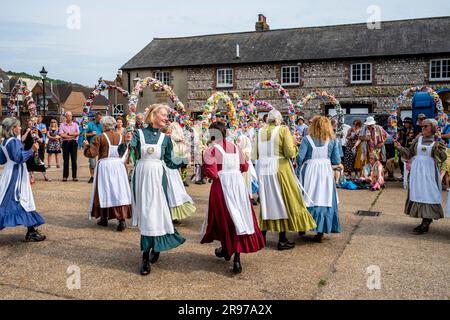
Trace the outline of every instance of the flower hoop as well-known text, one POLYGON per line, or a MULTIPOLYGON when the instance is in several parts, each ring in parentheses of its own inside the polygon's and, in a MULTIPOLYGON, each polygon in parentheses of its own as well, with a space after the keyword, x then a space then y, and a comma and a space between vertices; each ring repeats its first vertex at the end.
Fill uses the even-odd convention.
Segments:
POLYGON ((207 123, 212 123, 217 121, 217 111, 219 102, 222 101, 227 105, 228 111, 227 116, 228 114, 230 126, 233 128, 238 128, 239 124, 236 110, 230 97, 222 92, 216 92, 208 99, 206 104, 204 105, 203 120, 209 122, 207 123))
MULTIPOLYGON (((291 130, 294 130, 296 117, 295 107, 288 93, 278 82, 269 80, 265 80, 257 84, 257 85, 253 91, 250 99, 250 103, 254 104, 256 106, 257 102, 256 101, 256 96, 260 90, 268 89, 272 89, 277 90, 282 97, 289 108, 289 119, 291 130)), ((266 104, 269 105, 271 104, 266 104)))
POLYGON ((8 104, 8 116, 14 117, 15 113, 17 97, 20 91, 24 96, 24 104, 26 104, 28 110, 31 118, 35 118, 37 115, 37 111, 36 104, 32 96, 31 91, 27 87, 26 83, 20 78, 16 83, 12 91, 8 104))
POLYGON ((321 103, 326 104, 330 104, 334 106, 336 111, 338 120, 338 124, 336 132, 339 137, 342 136, 343 132, 344 118, 344 113, 341 106, 340 102, 332 95, 325 91, 321 91, 317 90, 319 91, 309 93, 306 97, 302 98, 296 105, 297 110, 301 110, 311 101, 316 99, 320 99, 321 103))
POLYGON ((255 120, 258 118, 258 112, 257 107, 262 107, 271 110, 275 108, 269 103, 265 101, 257 100, 252 103, 250 101, 242 99, 237 93, 233 93, 233 98, 236 102, 236 106, 239 125, 240 128, 242 128, 246 125, 248 125, 248 121, 255 120))
POLYGON ((101 82, 97 87, 90 95, 84 104, 83 109, 83 116, 84 118, 88 118, 91 111, 92 106, 96 97, 100 95, 104 92, 108 92, 111 90, 115 90, 121 93, 124 97, 128 99, 130 96, 129 92, 122 88, 118 86, 112 85, 108 85, 104 82, 101 82))
POLYGON ((171 87, 154 78, 149 77, 139 81, 136 85, 129 99, 129 107, 130 115, 127 116, 127 120, 130 125, 130 127, 134 127, 136 123, 136 117, 137 107, 139 100, 139 95, 145 88, 150 86, 154 91, 165 92, 172 102, 175 107, 170 109, 171 114, 180 125, 190 128, 192 123, 190 117, 186 113, 184 105, 180 100, 171 87))
POLYGON ((394 128, 397 133, 398 127, 398 119, 397 114, 399 107, 399 105, 405 103, 406 99, 411 97, 415 95, 416 93, 421 92, 427 92, 433 98, 436 105, 436 109, 438 110, 439 118, 443 117, 444 112, 443 103, 438 93, 431 88, 426 86, 421 87, 419 86, 413 87, 404 90, 397 98, 391 109, 391 114, 390 118, 392 127, 394 128))

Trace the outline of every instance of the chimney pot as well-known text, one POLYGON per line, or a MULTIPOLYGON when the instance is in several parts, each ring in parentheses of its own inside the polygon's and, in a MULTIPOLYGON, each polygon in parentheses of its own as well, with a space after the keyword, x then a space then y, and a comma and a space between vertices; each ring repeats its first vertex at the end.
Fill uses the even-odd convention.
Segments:
POLYGON ((258 17, 258 21, 255 26, 255 30, 258 32, 261 32, 270 31, 270 27, 267 23, 267 19, 263 14, 259 14, 258 17))

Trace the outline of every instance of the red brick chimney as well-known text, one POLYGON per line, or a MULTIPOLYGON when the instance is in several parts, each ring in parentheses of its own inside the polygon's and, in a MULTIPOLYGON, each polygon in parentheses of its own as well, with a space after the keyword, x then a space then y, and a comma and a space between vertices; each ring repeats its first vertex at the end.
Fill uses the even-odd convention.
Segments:
POLYGON ((270 27, 267 23, 267 19, 266 18, 263 14, 259 14, 258 17, 258 21, 255 26, 256 31, 259 32, 263 32, 270 31, 270 27))

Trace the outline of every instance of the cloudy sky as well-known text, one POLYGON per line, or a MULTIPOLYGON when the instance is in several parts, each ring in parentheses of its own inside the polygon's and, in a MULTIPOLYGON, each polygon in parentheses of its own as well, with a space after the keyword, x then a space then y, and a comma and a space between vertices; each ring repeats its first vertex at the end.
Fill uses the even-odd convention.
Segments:
POLYGON ((373 13, 368 13, 368 7, 375 5, 381 9, 381 21, 440 16, 450 16, 450 0, 430 0, 426 1, 412 0, 343 0, 339 1, 329 0, 280 0, 276 1, 256 0, 229 0, 225 1, 209 0, 176 1, 134 0, 125 1, 51 0, 24 0, 3 2, 0 6, 0 68, 5 70, 22 71, 37 75, 43 64, 49 72, 50 77, 91 85, 101 76, 105 79, 114 79, 116 71, 155 37, 170 37, 248 31, 253 31, 259 13, 265 14, 272 29, 368 22, 373 13))

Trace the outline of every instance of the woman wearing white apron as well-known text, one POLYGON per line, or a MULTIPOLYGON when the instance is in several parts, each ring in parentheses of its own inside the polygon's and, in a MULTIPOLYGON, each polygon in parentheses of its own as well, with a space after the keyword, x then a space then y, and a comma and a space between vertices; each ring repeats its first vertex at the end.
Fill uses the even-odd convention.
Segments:
MULTIPOLYGON (((174 224, 179 224, 180 221, 188 218, 194 215, 196 211, 196 208, 192 199, 187 193, 179 169, 171 169, 165 166, 168 182, 167 196, 174 224)), ((180 145, 180 136, 184 138, 182 130, 178 123, 173 123, 162 129, 161 132, 167 135, 171 138, 174 149, 174 153, 175 159, 182 159, 183 161, 179 164, 184 168, 186 164, 185 160, 188 160, 187 150, 180 145)))
POLYGON ((329 119, 325 117, 317 117, 311 125, 309 129, 309 134, 303 139, 297 159, 298 163, 301 167, 301 172, 302 182, 305 192, 310 197, 306 197, 307 206, 309 211, 315 219, 317 227, 314 231, 318 233, 314 238, 315 242, 322 243, 324 234, 337 233, 342 233, 338 212, 338 203, 339 203, 332 165, 338 165, 341 163, 340 150, 340 143, 335 139, 332 125, 329 119))
POLYGON ((286 232, 305 232, 314 229, 316 225, 313 218, 306 208, 298 181, 295 175, 291 161, 297 154, 297 148, 294 144, 292 135, 288 127, 281 126, 282 118, 281 113, 276 110, 272 110, 268 116, 268 125, 260 130, 257 137, 258 145, 255 149, 258 153, 253 157, 258 159, 256 169, 259 181, 259 190, 261 206, 261 226, 264 236, 267 231, 278 232, 279 236, 278 250, 289 250, 295 248, 295 243, 288 241, 286 232))
POLYGON ((47 238, 35 228, 45 223, 44 219, 36 211, 34 200, 31 188, 27 169, 26 162, 39 148, 39 144, 33 144, 32 149, 24 151, 20 138, 21 129, 20 122, 14 118, 5 118, 0 126, 0 137, 5 139, 1 144, 0 153, 0 165, 4 165, 4 169, 0 179, 0 230, 7 228, 12 228, 18 226, 24 226, 29 228, 25 238, 28 241, 40 242, 47 238))
POLYGON ((400 150, 403 157, 407 159, 412 159, 412 164, 409 176, 409 184, 408 197, 405 208, 405 213, 414 218, 422 218, 422 224, 413 230, 415 234, 423 234, 428 233, 430 225, 434 220, 438 220, 444 218, 444 214, 442 206, 442 186, 438 167, 440 163, 446 161, 446 148, 444 144, 439 142, 435 142, 435 136, 437 128, 437 122, 431 118, 422 122, 422 134, 414 141, 409 149, 403 147, 396 141, 396 147, 400 150))
POLYGON ((126 219, 131 219, 132 214, 131 205, 131 192, 126 169, 123 158, 119 156, 118 146, 122 144, 122 134, 114 132, 116 125, 116 120, 112 117, 103 117, 101 121, 103 129, 103 133, 95 138, 91 147, 88 141, 84 141, 84 155, 88 158, 94 158, 98 157, 99 160, 95 169, 93 189, 91 199, 90 212, 90 216, 96 219, 100 219, 98 223, 99 226, 107 227, 109 220, 117 219, 118 223, 117 231, 122 232, 126 227, 126 219))
POLYGON ((259 228, 255 213, 254 213, 242 174, 248 170, 248 165, 241 150, 234 144, 226 140, 226 126, 223 122, 211 124, 210 133, 215 144, 205 152, 204 161, 204 171, 207 177, 213 179, 210 194, 208 212, 205 228, 206 231, 201 243, 211 243, 215 241, 220 241, 222 246, 214 252, 217 257, 230 261, 234 253, 234 262, 233 271, 236 275, 242 272, 240 253, 254 253, 264 248, 265 244, 264 238, 259 228))
POLYGON ((259 204, 254 200, 253 195, 253 184, 256 183, 257 185, 257 176, 256 171, 253 165, 251 157, 252 157, 252 145, 251 141, 249 137, 247 137, 246 132, 238 132, 238 146, 242 151, 245 157, 245 160, 249 163, 249 167, 248 171, 243 174, 244 179, 251 201, 253 205, 259 204))
MULTIPOLYGON (((141 232, 141 249, 144 253, 141 271, 141 275, 148 275, 151 271, 151 264, 157 262, 161 252, 173 249, 184 243, 185 239, 179 235, 173 224, 167 198, 167 177, 165 173, 164 166, 177 170, 180 166, 173 162, 172 155, 173 146, 170 138, 159 131, 165 127, 168 120, 169 106, 157 104, 150 107, 146 120, 148 124, 147 128, 135 130, 129 147, 133 148, 136 155, 137 162, 132 179, 133 225, 138 226, 141 232)), ((125 154, 126 146, 122 145, 119 149, 120 154, 125 154)), ((132 138, 127 134, 127 142, 132 138)))

